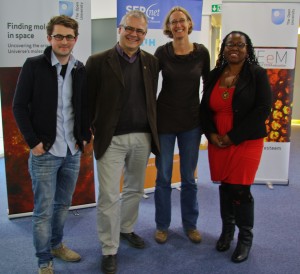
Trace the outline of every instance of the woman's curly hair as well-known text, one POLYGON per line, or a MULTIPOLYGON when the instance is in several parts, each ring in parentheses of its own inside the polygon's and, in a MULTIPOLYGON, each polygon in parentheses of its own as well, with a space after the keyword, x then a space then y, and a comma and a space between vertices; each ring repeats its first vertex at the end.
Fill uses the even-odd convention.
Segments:
POLYGON ((252 42, 250 38, 246 33, 239 31, 232 31, 224 37, 218 57, 217 61, 216 62, 216 66, 217 68, 222 67, 228 63, 224 56, 224 51, 226 42, 229 35, 234 34, 240 34, 240 35, 245 37, 247 46, 247 55, 248 55, 245 61, 251 64, 254 64, 259 65, 259 63, 255 54, 254 48, 252 42))

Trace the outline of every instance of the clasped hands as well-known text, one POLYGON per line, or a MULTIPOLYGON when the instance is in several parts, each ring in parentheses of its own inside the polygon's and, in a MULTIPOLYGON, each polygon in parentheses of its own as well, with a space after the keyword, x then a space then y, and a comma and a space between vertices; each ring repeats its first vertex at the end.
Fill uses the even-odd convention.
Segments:
POLYGON ((227 134, 223 135, 224 136, 215 133, 211 133, 210 136, 210 140, 212 144, 216 146, 221 148, 225 148, 233 144, 228 135, 227 134))

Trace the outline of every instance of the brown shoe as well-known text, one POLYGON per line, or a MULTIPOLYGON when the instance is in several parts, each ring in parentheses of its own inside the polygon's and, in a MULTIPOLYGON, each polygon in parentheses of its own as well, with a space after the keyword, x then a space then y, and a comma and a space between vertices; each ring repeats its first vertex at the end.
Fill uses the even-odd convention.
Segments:
POLYGON ((39 274, 54 274, 53 265, 52 261, 50 262, 49 262, 48 266, 41 268, 39 268, 39 274))
POLYGON ((186 235, 187 233, 188 238, 194 243, 200 243, 202 239, 201 235, 199 231, 195 229, 189 229, 191 230, 187 230, 186 235))
POLYGON ((161 230, 156 230, 155 234, 155 238, 156 242, 162 244, 166 242, 167 240, 168 235, 168 231, 164 230, 165 231, 161 230))
POLYGON ((61 259, 65 261, 71 262, 75 262, 80 260, 81 258, 81 256, 76 252, 70 249, 63 244, 62 243, 60 247, 56 249, 52 249, 51 252, 53 256, 61 259))

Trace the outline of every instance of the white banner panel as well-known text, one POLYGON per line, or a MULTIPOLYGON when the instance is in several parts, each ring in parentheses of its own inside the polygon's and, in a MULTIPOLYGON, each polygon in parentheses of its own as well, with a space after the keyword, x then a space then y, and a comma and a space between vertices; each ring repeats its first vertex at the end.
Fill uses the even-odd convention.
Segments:
POLYGON ((18 0, 1 1, 0 7, 0 16, 1 20, 0 29, 2 36, 0 40, 0 63, 1 67, 21 67, 27 58, 33 56, 43 53, 45 47, 49 45, 46 33, 46 25, 50 18, 57 15, 62 14, 68 15, 78 21, 79 25, 79 38, 74 49, 74 54, 77 59, 85 63, 91 52, 91 22, 90 18, 91 10, 90 0, 83 0, 79 1, 73 0, 64 1, 56 0, 32 0, 28 1, 18 0))
POLYGON ((297 47, 297 36, 295 32, 298 28, 299 20, 299 3, 279 3, 274 1, 274 3, 261 3, 249 1, 245 2, 243 1, 231 3, 228 1, 223 1, 222 10, 222 35, 223 37, 229 32, 233 30, 239 30, 245 32, 250 36, 252 41, 255 46, 264 46, 264 45, 276 47, 291 46, 297 47))
POLYGON ((288 177, 288 168, 290 149, 290 142, 283 143, 277 142, 265 142, 264 147, 264 151, 262 155, 260 166, 256 175, 255 181, 259 183, 262 182, 268 182, 276 184, 276 183, 281 184, 287 181, 288 177), (283 167, 282 168, 283 163, 288 163, 283 167))
POLYGON ((295 69, 296 52, 296 48, 259 48, 255 48, 256 55, 261 66, 265 68, 266 69, 276 69, 274 68, 283 69, 295 69))
MULTIPOLYGON (((20 217, 32 214, 33 204, 33 197, 31 180, 28 171, 28 157, 29 149, 17 127, 15 120, 12 113, 12 104, 15 88, 19 73, 25 61, 29 57, 36 56, 42 54, 48 45, 46 27, 51 17, 59 15, 67 15, 78 21, 79 25, 79 37, 74 48, 74 57, 85 63, 91 52, 91 5, 90 0, 68 0, 64 1, 58 0, 2 0, 0 3, 0 32, 1 36, 0 43, 0 80, 3 127, 4 147, 6 179, 8 199, 8 214, 10 218, 20 217)), ((95 198, 94 177, 92 155, 92 145, 88 145, 85 149, 85 153, 81 156, 81 166, 76 188, 73 198, 72 204, 73 208, 95 206, 95 198)))
POLYGON ((222 7, 222 37, 234 30, 242 31, 249 35, 253 43, 260 65, 266 69, 268 74, 273 94, 273 100, 272 111, 270 116, 266 123, 268 135, 265 139, 264 149, 261 162, 255 180, 257 182, 265 182, 279 184, 288 184, 288 175, 289 161, 292 107, 297 42, 298 40, 297 34, 299 21, 300 3, 292 2, 294 3, 281 3, 268 1, 263 3, 256 1, 229 1, 224 0, 222 7))

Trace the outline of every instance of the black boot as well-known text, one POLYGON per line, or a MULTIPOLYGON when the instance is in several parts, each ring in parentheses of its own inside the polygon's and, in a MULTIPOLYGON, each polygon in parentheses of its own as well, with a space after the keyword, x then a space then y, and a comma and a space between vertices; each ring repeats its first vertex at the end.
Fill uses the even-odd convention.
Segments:
POLYGON ((235 211, 236 223, 239 229, 238 242, 236 248, 233 253, 231 259, 233 262, 238 263, 245 261, 248 257, 252 245, 253 235, 252 231, 254 222, 254 201, 250 193, 249 202, 247 203, 235 204, 235 211))
POLYGON ((220 208, 220 212, 222 220, 222 232, 216 244, 216 249, 220 252, 227 251, 230 247, 231 242, 233 239, 235 228, 235 219, 233 201, 232 196, 229 189, 228 190, 229 186, 224 185, 220 185, 222 186, 219 186, 220 208))

